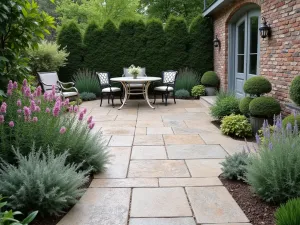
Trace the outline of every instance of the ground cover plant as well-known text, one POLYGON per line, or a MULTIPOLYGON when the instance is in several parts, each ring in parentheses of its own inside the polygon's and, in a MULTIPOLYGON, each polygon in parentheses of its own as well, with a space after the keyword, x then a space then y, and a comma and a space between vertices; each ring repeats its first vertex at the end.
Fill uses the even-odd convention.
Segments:
POLYGON ((88 117, 85 109, 79 110, 78 106, 70 106, 68 98, 64 101, 59 97, 55 98, 55 86, 50 92, 46 92, 42 97, 41 91, 41 87, 36 88, 32 93, 25 79, 19 91, 18 84, 10 81, 8 85, 7 99, 0 107, 0 146, 1 144, 0 156, 5 161, 9 163, 15 163, 15 157, 10 146, 20 147, 20 153, 27 156, 31 151, 31 147, 33 142, 39 147, 46 149, 49 145, 55 153, 59 154, 68 150, 69 154, 67 161, 73 163, 82 163, 82 168, 92 168, 93 171, 103 171, 108 160, 108 156, 100 134, 92 131, 95 124, 92 120, 92 116, 88 117))
POLYGON ((197 97, 205 95, 205 86, 201 85, 198 85, 193 87, 191 92, 193 97, 197 97))
POLYGON ((88 101, 95 100, 96 99, 96 95, 94 93, 88 92, 83 92, 80 94, 80 98, 84 101, 88 101))
POLYGON ((223 117, 221 123, 222 123, 220 128, 223 134, 235 137, 243 138, 252 136, 252 130, 251 125, 248 120, 244 115, 232 115, 223 117))
POLYGON ((186 99, 190 98, 190 94, 187 90, 183 89, 179 89, 181 90, 177 90, 175 93, 175 97, 179 99, 186 99))

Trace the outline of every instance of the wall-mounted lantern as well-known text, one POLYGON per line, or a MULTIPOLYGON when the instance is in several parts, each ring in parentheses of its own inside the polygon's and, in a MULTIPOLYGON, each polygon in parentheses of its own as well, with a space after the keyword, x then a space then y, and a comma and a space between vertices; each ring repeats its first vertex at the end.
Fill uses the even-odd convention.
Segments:
POLYGON ((220 40, 219 40, 217 35, 216 34, 214 41, 213 39, 214 47, 218 48, 216 47, 220 47, 220 40))
POLYGON ((268 25, 265 17, 262 17, 262 21, 261 25, 259 29, 261 38, 263 38, 263 39, 270 36, 271 34, 271 29, 270 25, 268 25))

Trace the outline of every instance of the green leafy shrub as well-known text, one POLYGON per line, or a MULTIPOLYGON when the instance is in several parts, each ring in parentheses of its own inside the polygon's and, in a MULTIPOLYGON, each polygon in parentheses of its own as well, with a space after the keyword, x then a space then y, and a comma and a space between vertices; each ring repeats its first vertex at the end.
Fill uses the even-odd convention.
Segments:
POLYGON ((300 223, 300 199, 298 198, 296 199, 292 199, 290 200, 286 203, 282 205, 276 210, 275 215, 276 225, 299 225, 300 223))
POLYGON ((274 132, 272 133, 269 126, 265 123, 263 127, 263 135, 264 141, 262 142, 258 135, 256 137, 258 145, 259 144, 257 152, 251 155, 250 162, 246 167, 246 180, 256 194, 265 201, 275 203, 283 203, 292 198, 300 197, 300 191, 299 187, 300 183, 300 138, 297 127, 295 128, 291 125, 286 128, 282 127, 281 117, 278 117, 275 123, 274 132))
POLYGON ((277 115, 281 112, 281 108, 279 102, 275 99, 272 97, 261 96, 254 99, 250 102, 249 107, 250 115, 252 116, 266 118, 271 118, 275 115, 277 115))
POLYGON ((250 124, 246 117, 243 115, 229 115, 231 116, 226 116, 222 119, 221 130, 223 134, 231 136, 240 137, 248 137, 252 136, 252 129, 250 124))
MULTIPOLYGON (((78 106, 70 106, 67 98, 64 102, 59 98, 55 98, 55 90, 47 92, 41 97, 41 87, 39 87, 32 93, 25 79, 22 86, 22 91, 20 94, 13 86, 10 90, 10 94, 5 103, 2 103, 0 117, 0 157, 8 163, 15 163, 15 157, 10 146, 20 147, 21 154, 28 155, 31 151, 32 142, 35 142, 36 146, 41 147, 44 149, 49 146, 58 154, 68 150, 70 155, 67 162, 74 163, 82 163, 82 168, 92 168, 94 172, 103 171, 108 161, 108 157, 106 147, 103 142, 103 138, 99 132, 91 132, 95 124, 91 117, 87 118, 86 113, 86 109, 79 109, 78 106), (32 98, 30 96, 37 96, 32 98)), ((7 86, 10 88, 12 82, 7 86)))
POLYGON ((269 80, 262 76, 254 76, 246 81, 243 88, 245 93, 252 95, 258 96, 271 92, 272 88, 272 86, 269 80))
POLYGON ((96 99, 96 95, 94 93, 88 92, 82 92, 84 93, 80 93, 80 98, 84 101, 88 101, 95 100, 96 99))
POLYGON ((179 99, 186 99, 190 97, 190 94, 187 90, 183 89, 179 89, 181 90, 177 90, 175 93, 175 97, 179 99))
POLYGON ((221 162, 222 167, 221 169, 223 173, 222 172, 222 177, 233 180, 244 180, 246 171, 246 166, 248 163, 248 158, 249 154, 244 151, 242 152, 233 154, 233 155, 226 156, 226 157, 225 161, 221 162))
POLYGON ((60 46, 55 43, 51 42, 44 41, 38 44, 38 48, 34 49, 29 49, 28 48, 27 53, 29 56, 29 60, 30 58, 29 64, 31 68, 31 71, 35 74, 38 72, 57 71, 61 67, 65 66, 67 62, 67 58, 69 54, 69 53, 66 52, 65 48, 60 48, 60 46))
POLYGON ((250 97, 247 97, 243 98, 240 102, 239 107, 240 111, 243 115, 248 116, 250 112, 249 110, 249 106, 250 102, 254 99, 250 97))
POLYGON ((18 211, 15 211, 11 210, 7 211, 8 210, 3 211, 2 208, 6 207, 7 203, 8 202, 3 202, 3 199, 0 195, 0 224, 3 225, 27 225, 33 221, 38 213, 38 211, 35 211, 29 214, 26 218, 21 221, 18 220, 14 217, 16 216, 20 216, 22 213, 18 211))
POLYGON ((192 95, 193 97, 197 97, 205 95, 205 86, 201 85, 196 85, 198 86, 194 86, 192 89, 192 95))
POLYGON ((290 90, 289 89, 290 98, 298 105, 300 105, 300 76, 296 76, 291 83, 290 90))
POLYGON ((192 88, 200 83, 200 79, 198 75, 193 71, 187 68, 179 70, 179 73, 176 81, 176 85, 175 89, 178 90, 184 89, 191 93, 192 88))
POLYGON ((201 79, 201 83, 206 86, 211 87, 217 87, 219 84, 219 79, 217 75, 214 71, 208 71, 204 73, 201 79))
POLYGON ((97 96, 99 96, 101 92, 101 88, 97 76, 94 71, 92 71, 88 69, 79 69, 73 76, 73 80, 77 89, 78 89, 79 93, 80 93, 86 92, 93 93, 97 96))
POLYGON ((65 67, 61 67, 59 71, 59 77, 61 81, 69 82, 71 80, 72 76, 78 69, 82 67, 83 59, 83 53, 82 38, 81 33, 76 23, 73 22, 68 25, 63 25, 61 30, 58 35, 57 40, 57 42, 61 49, 65 48, 68 53, 69 51, 69 55, 67 59, 68 63, 65 67))
POLYGON ((71 101, 69 104, 71 105, 69 106, 74 106, 78 104, 79 105, 81 105, 83 101, 81 101, 83 100, 79 98, 79 99, 75 101, 71 101))
POLYGON ((233 95, 235 94, 223 92, 219 92, 217 95, 216 101, 215 104, 211 107, 210 108, 210 114, 216 119, 221 119, 226 116, 228 116, 232 114, 238 114, 240 113, 239 108, 239 100, 233 95))
POLYGON ((16 166, 4 162, 0 167, 0 193, 9 199, 9 206, 14 209, 19 209, 28 212, 37 209, 42 216, 49 215, 58 215, 60 214, 71 205, 75 204, 85 191, 82 187, 88 180, 87 175, 89 171, 79 171, 80 165, 72 164, 66 164, 66 160, 68 156, 67 150, 61 154, 55 154, 49 147, 48 150, 42 149, 36 151, 35 146, 33 146, 28 156, 22 156, 18 150, 14 151, 18 165, 16 166))
POLYGON ((290 115, 286 117, 285 117, 282 122, 283 127, 287 127, 288 123, 289 123, 293 126, 295 125, 295 121, 299 129, 300 127, 300 115, 290 115))

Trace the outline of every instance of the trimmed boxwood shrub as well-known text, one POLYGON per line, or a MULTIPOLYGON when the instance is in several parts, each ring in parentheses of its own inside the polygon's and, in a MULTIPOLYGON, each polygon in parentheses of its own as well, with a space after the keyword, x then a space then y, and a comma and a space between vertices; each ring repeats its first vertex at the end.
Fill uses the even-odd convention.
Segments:
POLYGON ((214 71, 208 71, 204 73, 201 79, 201 83, 206 86, 211 87, 217 87, 219 84, 219 79, 217 75, 214 71))
POLYGON ((204 74, 207 71, 213 70, 213 44, 211 44, 211 40, 213 40, 213 26, 211 18, 207 18, 200 15, 194 19, 191 24, 189 29, 190 35, 189 61, 189 67, 196 71, 200 74, 204 74))
POLYGON ((296 76, 298 77, 295 77, 291 83, 290 92, 289 90, 290 98, 298 105, 300 105, 300 76, 296 76))
POLYGON ((270 82, 265 77, 259 76, 254 76, 246 81, 243 87, 245 93, 252 95, 255 95, 259 97, 260 95, 268 93, 272 90, 272 86, 270 82))
POLYGON ((272 97, 262 96, 254 99, 250 102, 249 107, 250 115, 255 117, 270 118, 271 118, 275 115, 277 115, 281 112, 281 108, 279 102, 275 99, 272 97))
POLYGON ((297 121, 297 125, 299 129, 300 127, 300 115, 290 115, 286 117, 285 117, 282 122, 283 127, 286 128, 288 123, 289 123, 293 126, 295 125, 295 121, 297 121))
POLYGON ((165 63, 166 70, 170 69, 174 70, 178 70, 182 68, 186 67, 187 63, 188 55, 187 51, 188 47, 188 37, 189 37, 186 23, 184 19, 176 17, 170 16, 166 24, 165 30, 166 40, 166 44, 165 49, 167 57, 165 58, 166 64, 165 63))
POLYGON ((249 106, 250 102, 254 99, 250 97, 246 97, 244 98, 240 101, 239 108, 242 114, 246 116, 248 116, 250 112, 249 111, 249 106))
POLYGON ((66 51, 69 52, 69 56, 67 58, 67 64, 65 67, 61 67, 58 74, 61 81, 65 81, 68 82, 70 81, 73 74, 82 66, 83 60, 82 36, 78 27, 75 23, 73 23, 73 22, 68 25, 64 25, 58 35, 57 42, 60 46, 60 50, 66 47, 66 51))

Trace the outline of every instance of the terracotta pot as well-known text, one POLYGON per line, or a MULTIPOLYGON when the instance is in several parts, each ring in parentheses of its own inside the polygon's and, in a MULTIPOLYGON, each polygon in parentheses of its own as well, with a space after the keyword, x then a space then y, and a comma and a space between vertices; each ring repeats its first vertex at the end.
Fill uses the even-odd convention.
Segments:
POLYGON ((217 91, 215 87, 205 87, 205 91, 207 96, 215 96, 217 91))

